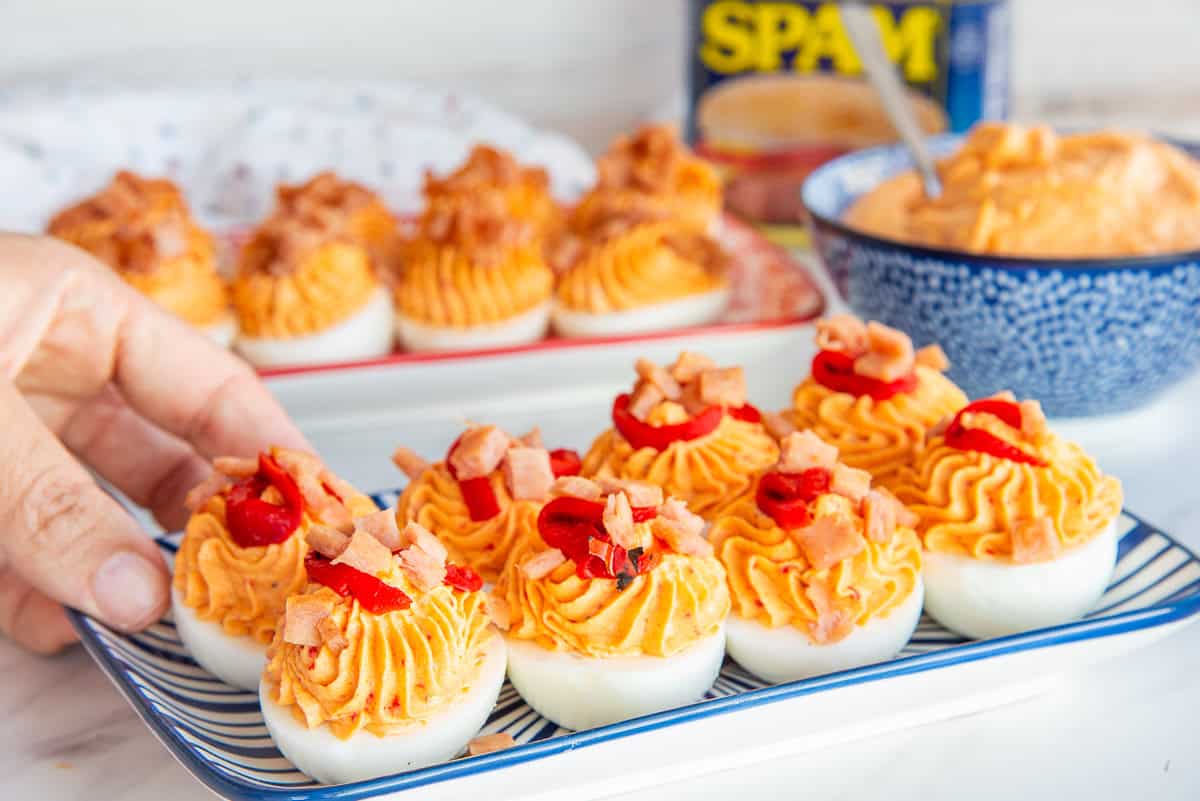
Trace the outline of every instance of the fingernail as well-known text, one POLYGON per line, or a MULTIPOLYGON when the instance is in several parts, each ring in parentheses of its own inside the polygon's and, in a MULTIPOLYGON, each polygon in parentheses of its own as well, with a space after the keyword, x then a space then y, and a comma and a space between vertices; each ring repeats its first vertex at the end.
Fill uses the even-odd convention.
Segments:
POLYGON ((93 595, 100 612, 105 621, 114 626, 124 629, 138 629, 152 623, 162 609, 166 590, 164 571, 137 553, 125 551, 110 556, 95 573, 92 582, 93 595))

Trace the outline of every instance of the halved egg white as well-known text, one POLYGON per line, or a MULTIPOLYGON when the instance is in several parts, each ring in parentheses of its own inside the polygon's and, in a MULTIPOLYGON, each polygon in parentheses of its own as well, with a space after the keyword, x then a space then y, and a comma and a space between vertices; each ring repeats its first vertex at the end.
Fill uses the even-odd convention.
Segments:
POLYGON ((172 604, 174 621, 181 640, 197 663, 202 667, 229 685, 249 691, 256 690, 266 662, 267 646, 248 636, 234 636, 227 633, 220 624, 199 618, 194 610, 185 604, 178 590, 172 588, 172 604))
POLYGON ((285 338, 256 337, 240 334, 234 346, 248 361, 259 367, 267 367, 376 358, 392 352, 393 338, 393 312, 391 295, 384 287, 376 289, 367 303, 351 316, 338 324, 317 333, 285 338))
POLYGON ((231 347, 237 334, 237 325, 235 315, 228 313, 218 321, 199 328, 208 338, 221 347, 226 348, 231 347))
POLYGON ((924 593, 923 583, 918 579, 914 589, 905 600, 885 617, 877 617, 858 627, 840 641, 828 644, 814 644, 803 632, 794 626, 769 627, 755 620, 731 616, 727 622, 728 636, 727 646, 730 656, 748 671, 765 680, 776 684, 820 675, 887 660, 893 657, 907 644, 920 618, 924 593))
POLYGON ((552 321, 555 332, 564 337, 600 337, 651 332, 700 325, 716 320, 728 305, 732 291, 727 287, 689 296, 677 300, 648 305, 627 310, 601 313, 579 312, 556 305, 552 314, 552 321))
POLYGON ((717 678, 724 657, 725 631, 723 627, 719 632, 670 657, 636 656, 597 658, 549 650, 531 642, 509 638, 509 679, 523 699, 540 714, 560 726, 575 730, 584 730, 691 703, 700 699, 717 678))
POLYGON ((510 347, 535 342, 543 338, 547 331, 550 313, 550 302, 548 301, 521 314, 501 322, 460 328, 428 325, 411 319, 398 312, 396 316, 396 336, 405 348, 412 351, 455 351, 510 347))
POLYGON ((363 730, 343 741, 323 725, 311 730, 298 721, 291 712, 271 699, 265 683, 259 686, 259 698, 265 724, 279 750, 300 770, 319 782, 333 784, 361 781, 443 762, 458 755, 484 724, 495 706, 504 679, 506 662, 504 639, 496 633, 485 646, 485 660, 477 677, 463 697, 427 720, 414 722, 410 727, 381 737, 363 730))
POLYGON ((1117 537, 1115 521, 1101 533, 1086 542, 1068 549, 1051 561, 1028 564, 984 560, 929 550, 924 553, 924 577, 927 589, 926 611, 943 626, 969 638, 980 639, 1003 636, 1065 623, 1079 618, 1094 606, 1107 587, 1116 561, 1117 537))

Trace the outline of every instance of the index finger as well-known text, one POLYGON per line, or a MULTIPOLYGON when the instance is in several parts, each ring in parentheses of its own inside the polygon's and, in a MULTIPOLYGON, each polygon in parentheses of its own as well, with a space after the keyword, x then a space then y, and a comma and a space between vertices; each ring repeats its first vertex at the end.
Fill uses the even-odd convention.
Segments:
POLYGON ((130 406, 152 422, 188 442, 203 456, 238 455, 251 456, 275 444, 308 450, 312 448, 248 364, 223 349, 189 326, 137 295, 118 326, 112 378, 130 406))

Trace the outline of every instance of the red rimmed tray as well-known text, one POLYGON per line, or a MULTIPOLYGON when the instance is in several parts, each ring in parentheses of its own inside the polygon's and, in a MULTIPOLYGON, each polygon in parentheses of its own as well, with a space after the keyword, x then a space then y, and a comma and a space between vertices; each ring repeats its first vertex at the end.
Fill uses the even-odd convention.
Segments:
POLYGON ((375 365, 451 361, 547 350, 558 350, 601 344, 659 340, 678 337, 770 329, 803 324, 820 316, 828 304, 820 285, 809 270, 816 269, 765 238, 759 231, 731 214, 725 214, 719 239, 732 255, 732 298, 729 306, 719 321, 710 324, 650 333, 598 338, 564 338, 551 335, 541 341, 521 346, 452 352, 398 352, 376 359, 312 364, 263 369, 259 372, 265 376, 295 375, 375 365))

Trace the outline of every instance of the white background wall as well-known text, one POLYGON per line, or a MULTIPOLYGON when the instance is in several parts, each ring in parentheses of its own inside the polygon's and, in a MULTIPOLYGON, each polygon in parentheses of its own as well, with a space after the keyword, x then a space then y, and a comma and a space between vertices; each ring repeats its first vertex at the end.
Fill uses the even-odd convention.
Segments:
MULTIPOLYGON (((635 120, 671 108, 683 78, 684 0, 461 0, 207 0, 200 2, 133 0, 0 0, 0 84, 64 77, 117 77, 140 82, 236 75, 369 77, 424 80, 477 92, 548 125, 564 129, 594 147, 635 120)), ((1014 0, 1014 78, 1020 114, 1070 122, 1104 119, 1200 133, 1200 0, 1014 0)))

